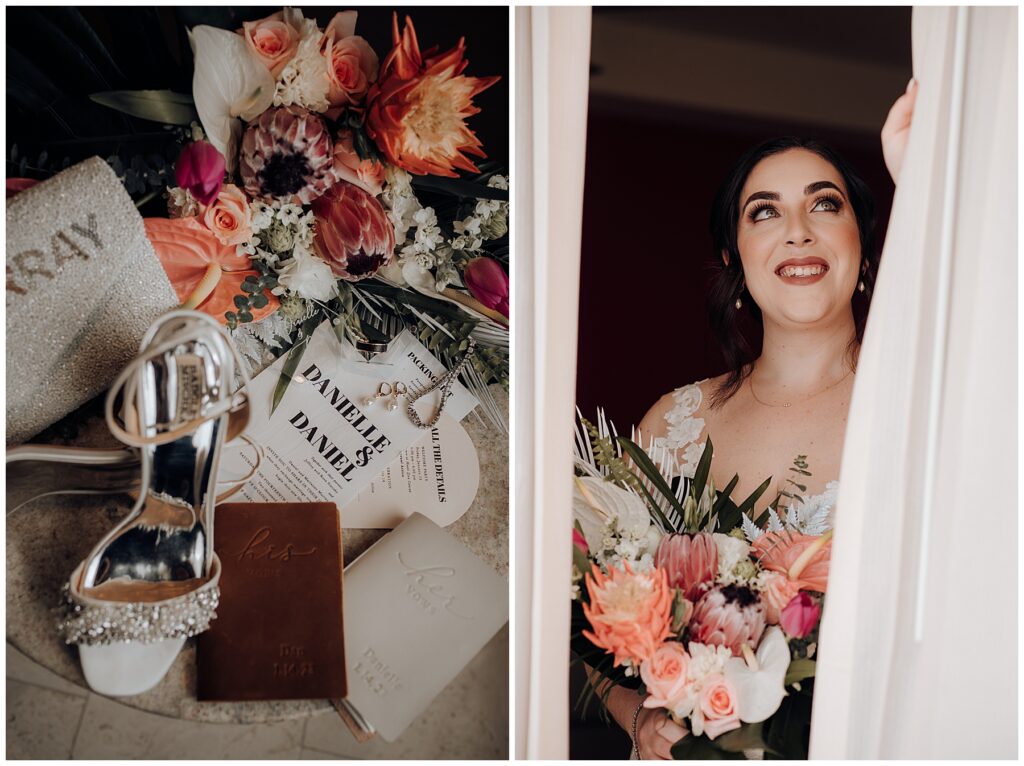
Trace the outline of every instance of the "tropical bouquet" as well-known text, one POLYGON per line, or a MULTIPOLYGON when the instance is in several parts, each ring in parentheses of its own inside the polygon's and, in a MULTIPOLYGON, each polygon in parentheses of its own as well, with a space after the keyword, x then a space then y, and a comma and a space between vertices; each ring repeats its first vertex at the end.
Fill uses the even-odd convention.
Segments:
POLYGON ((652 439, 642 448, 636 438, 619 437, 600 411, 596 426, 580 416, 576 431, 573 554, 572 648, 576 662, 586 662, 592 679, 576 704, 584 710, 596 696, 604 706, 615 683, 645 692, 644 708, 661 708, 690 731, 671 751, 676 759, 739 758, 756 751, 767 758, 807 758, 818 625, 827 584, 832 532, 831 507, 822 500, 803 498, 808 467, 804 456, 796 457, 785 490, 755 518, 754 507, 769 485, 770 478, 738 505, 729 498, 738 476, 719 492, 710 477, 713 446, 709 438, 694 469, 681 469, 663 443, 652 439))
MULTIPOLYGON (((91 101, 134 119, 162 125, 162 151, 107 159, 139 206, 149 210, 162 197, 167 212, 146 218, 146 231, 183 306, 206 312, 225 322, 254 372, 288 353, 274 401, 279 401, 315 328, 329 321, 338 337, 376 349, 407 328, 450 368, 473 343, 475 351, 461 375, 494 423, 506 427, 487 385, 508 383, 509 269, 507 172, 490 161, 467 120, 480 111, 473 99, 500 78, 468 76, 464 38, 449 50, 421 49, 412 20, 392 13, 392 48, 378 53, 357 32, 357 11, 339 11, 323 26, 292 7, 229 29, 198 23, 186 31, 194 62, 190 95, 168 90, 114 90, 89 93, 91 101)), ((48 164, 47 151, 31 162, 13 146, 7 163, 21 169, 48 164)), ((51 27, 81 27, 59 15, 51 27)), ((84 34, 83 51, 97 40, 84 34)))

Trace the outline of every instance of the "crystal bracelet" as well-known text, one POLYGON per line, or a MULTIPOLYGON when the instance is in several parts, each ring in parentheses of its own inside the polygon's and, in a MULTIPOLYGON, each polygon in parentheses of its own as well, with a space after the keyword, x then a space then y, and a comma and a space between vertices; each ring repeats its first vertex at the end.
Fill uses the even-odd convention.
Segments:
POLYGON ((637 760, 641 760, 637 740, 637 725, 638 717, 644 705, 644 700, 641 700, 633 714, 631 727, 632 731, 633 751, 637 760))

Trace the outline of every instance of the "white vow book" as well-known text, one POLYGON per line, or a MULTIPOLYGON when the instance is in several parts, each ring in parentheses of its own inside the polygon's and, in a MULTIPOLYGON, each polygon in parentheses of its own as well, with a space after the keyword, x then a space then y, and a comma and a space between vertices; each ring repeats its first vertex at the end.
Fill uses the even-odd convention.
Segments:
POLYGON ((508 583, 443 529, 416 512, 345 568, 345 640, 348 663, 348 695, 343 704, 362 729, 378 732, 385 741, 394 742, 508 620, 508 583))

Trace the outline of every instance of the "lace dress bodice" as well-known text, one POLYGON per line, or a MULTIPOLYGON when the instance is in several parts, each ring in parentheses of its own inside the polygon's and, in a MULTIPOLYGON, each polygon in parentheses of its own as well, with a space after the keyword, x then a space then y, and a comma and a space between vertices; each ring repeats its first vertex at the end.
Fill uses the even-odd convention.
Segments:
MULTIPOLYGON (((653 439, 654 447, 663 447, 677 456, 678 475, 692 479, 704 450, 705 434, 705 419, 696 416, 702 402, 701 385, 709 379, 700 381, 677 389, 672 394, 674 405, 664 416, 667 427, 667 435, 653 439), (679 459, 679 450, 684 451, 679 459)), ((816 518, 820 519, 828 515, 835 504, 839 486, 837 479, 828 482, 823 493, 806 497, 800 507, 799 517, 806 519, 816 518)))

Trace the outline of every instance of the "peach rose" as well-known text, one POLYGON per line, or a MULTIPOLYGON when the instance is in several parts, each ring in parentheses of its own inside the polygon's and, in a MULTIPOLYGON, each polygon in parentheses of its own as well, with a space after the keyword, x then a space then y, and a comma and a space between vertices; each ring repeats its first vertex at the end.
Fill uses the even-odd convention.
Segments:
POLYGON ((371 84, 377 80, 379 68, 379 58, 365 39, 354 34, 357 15, 355 11, 338 12, 326 28, 321 44, 321 51, 326 59, 328 77, 330 82, 328 101, 334 107, 351 105, 363 100, 371 84))
POLYGON ((338 134, 334 142, 334 159, 333 172, 338 179, 348 182, 364 190, 372 196, 376 196, 381 193, 386 173, 386 168, 384 164, 371 159, 361 159, 355 149, 352 131, 343 129, 338 134))
POLYGON ((612 567, 606 576, 596 564, 584 579, 591 602, 583 604, 583 611, 592 628, 592 632, 584 630, 583 635, 595 645, 614 655, 616 667, 627 661, 639 663, 649 658, 663 641, 671 635, 670 627, 674 592, 668 585, 665 571, 656 568, 646 572, 634 572, 628 563, 623 563, 624 569, 612 567))
POLYGON ((650 696, 642 703, 649 708, 665 708, 679 715, 686 715, 690 712, 686 704, 690 695, 687 686, 687 672, 690 658, 680 642, 668 641, 657 648, 654 652, 640 667, 640 674, 650 696))
POLYGON ((263 19, 252 22, 243 22, 243 28, 240 32, 245 39, 249 47, 267 67, 276 79, 296 53, 301 37, 300 31, 285 21, 283 12, 279 11, 263 19))
POLYGON ((766 622, 773 625, 779 623, 781 611, 800 590, 800 586, 783 575, 776 572, 766 572, 764 586, 761 592, 762 596, 762 602, 766 608, 766 622))
POLYGON ((703 730, 711 740, 724 733, 740 727, 740 721, 736 704, 736 692, 733 686, 723 675, 716 674, 707 678, 702 685, 699 701, 700 708, 704 718, 703 730))
POLYGON ((237 245, 247 241, 252 237, 251 218, 248 199, 243 191, 236 186, 225 183, 215 201, 204 209, 203 221, 208 229, 225 245, 237 245))

